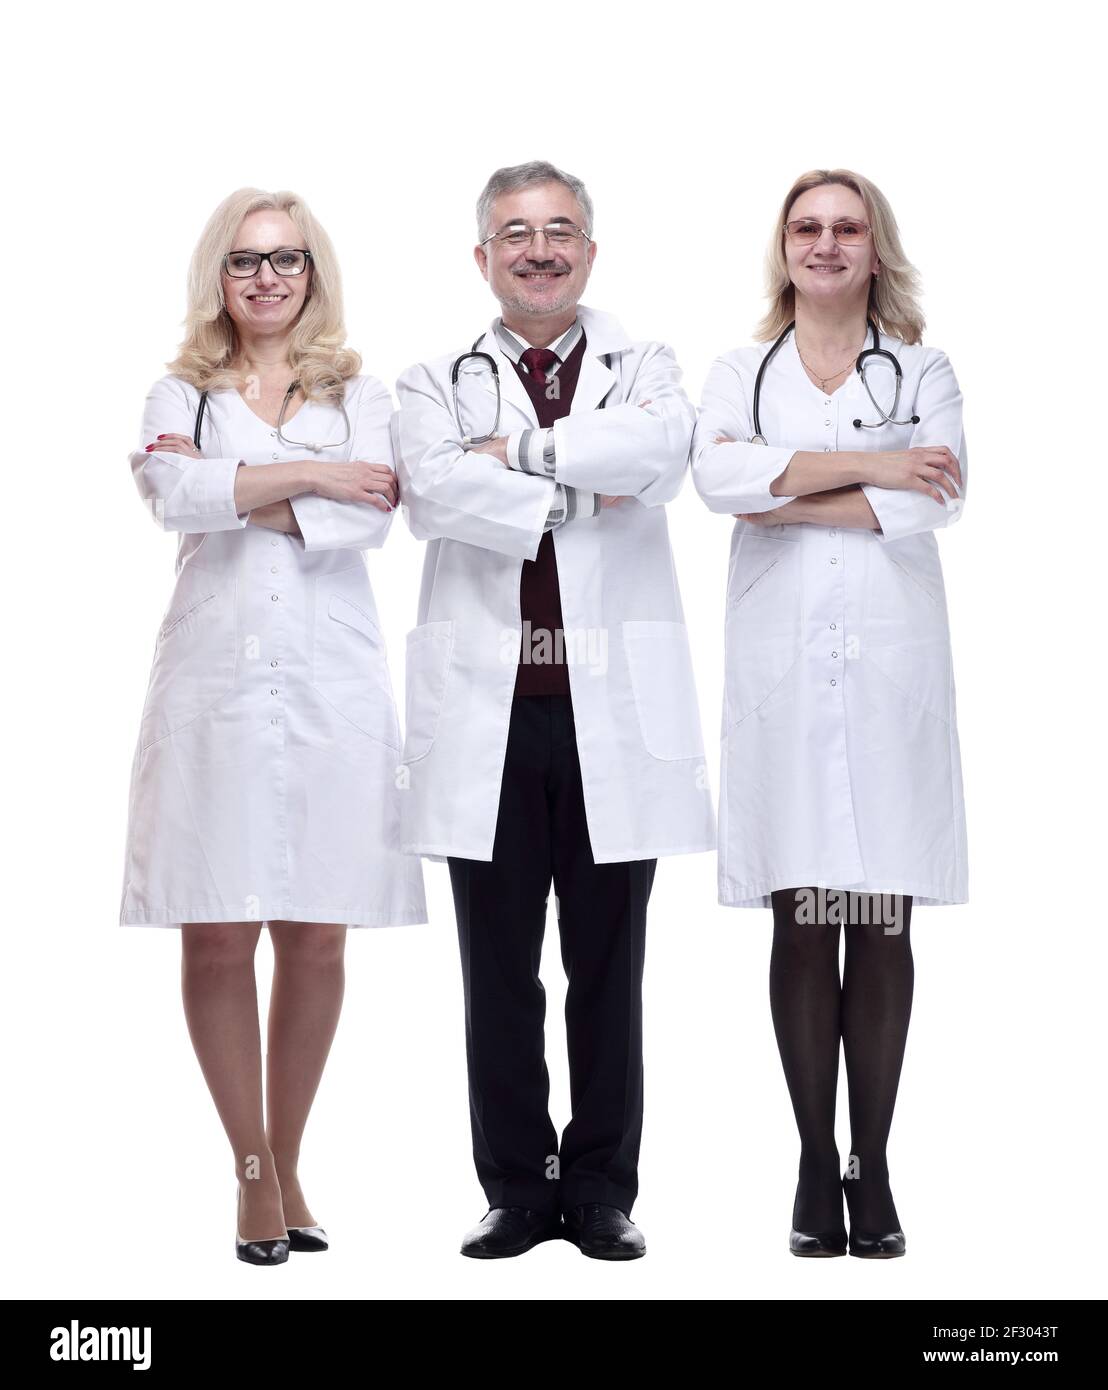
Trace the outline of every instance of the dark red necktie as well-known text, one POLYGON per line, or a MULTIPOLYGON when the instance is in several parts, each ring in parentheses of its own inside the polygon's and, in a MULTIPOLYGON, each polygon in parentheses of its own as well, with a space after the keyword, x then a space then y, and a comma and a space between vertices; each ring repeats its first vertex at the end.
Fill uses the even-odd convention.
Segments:
POLYGON ((546 384, 550 369, 560 360, 550 348, 529 348, 521 354, 520 361, 530 376, 531 380, 539 384, 546 384))

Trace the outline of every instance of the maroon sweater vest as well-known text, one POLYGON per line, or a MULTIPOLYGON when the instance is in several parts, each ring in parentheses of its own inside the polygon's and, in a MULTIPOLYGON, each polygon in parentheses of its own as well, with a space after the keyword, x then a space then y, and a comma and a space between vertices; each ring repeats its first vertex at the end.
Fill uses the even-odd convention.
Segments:
MULTIPOLYGON (((570 694, 568 672, 560 646, 562 639, 562 615, 556 558, 552 531, 545 531, 534 561, 524 560, 520 580, 520 607, 523 632, 514 695, 570 694), (538 654, 542 661, 524 660, 525 655, 534 656, 540 629, 550 634, 538 654)), ((558 398, 548 399, 546 384, 532 380, 525 367, 516 362, 515 368, 534 406, 539 427, 548 428, 569 413, 585 349, 584 334, 559 368, 555 379, 559 382, 558 398)))

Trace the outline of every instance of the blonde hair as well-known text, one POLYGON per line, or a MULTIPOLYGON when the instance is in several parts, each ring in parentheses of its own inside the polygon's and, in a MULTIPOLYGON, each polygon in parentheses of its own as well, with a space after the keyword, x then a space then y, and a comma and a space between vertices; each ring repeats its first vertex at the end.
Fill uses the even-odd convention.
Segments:
POLYGON ((291 192, 241 188, 224 199, 210 216, 193 253, 188 274, 188 302, 184 337, 175 360, 166 364, 170 372, 181 377, 200 390, 237 387, 242 377, 232 365, 239 346, 238 335, 223 298, 222 259, 234 246, 234 241, 244 217, 257 210, 284 211, 295 223, 310 254, 308 294, 291 331, 288 361, 306 397, 342 403, 345 379, 357 374, 362 364, 359 354, 346 346, 340 271, 331 241, 302 198, 291 192))
POLYGON ((879 274, 871 277, 867 314, 874 319, 879 331, 909 344, 920 343, 925 320, 919 301, 921 286, 917 269, 906 259, 890 204, 878 188, 863 176, 844 169, 808 171, 796 180, 783 202, 765 260, 766 295, 771 306, 754 331, 756 341, 775 340, 795 317, 795 287, 789 277, 784 248, 784 226, 797 199, 812 188, 838 183, 854 191, 862 200, 881 269, 879 274))

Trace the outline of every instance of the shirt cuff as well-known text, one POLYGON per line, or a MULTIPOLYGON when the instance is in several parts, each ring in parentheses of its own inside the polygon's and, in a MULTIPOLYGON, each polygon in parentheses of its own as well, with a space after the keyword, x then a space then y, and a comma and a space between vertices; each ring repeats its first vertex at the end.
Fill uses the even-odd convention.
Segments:
POLYGON ((599 514, 600 506, 600 493, 556 482, 554 499, 549 510, 544 530, 550 530, 557 526, 566 524, 583 517, 593 517, 599 514))
POLYGON ((548 531, 564 523, 567 518, 567 491, 564 485, 556 483, 554 494, 543 529, 548 531))
POLYGON ((576 498, 576 517, 596 517, 601 509, 600 502, 601 495, 591 490, 582 488, 573 488, 576 498))
POLYGON ((552 428, 542 429, 529 429, 512 433, 507 437, 506 452, 509 467, 524 472, 553 478, 555 471, 554 432, 552 428))

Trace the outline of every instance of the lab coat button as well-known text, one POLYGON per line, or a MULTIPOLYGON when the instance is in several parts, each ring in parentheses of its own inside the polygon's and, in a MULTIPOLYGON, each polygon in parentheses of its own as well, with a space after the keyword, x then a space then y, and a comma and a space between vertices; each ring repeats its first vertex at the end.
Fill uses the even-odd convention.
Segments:
POLYGON ((836 623, 832 622, 831 624, 830 622, 830 629, 836 631, 837 627, 836 623))
POLYGON ((276 538, 271 540, 271 545, 273 546, 277 546, 279 542, 276 538))
POLYGON ((829 536, 833 538, 834 537, 836 536, 836 532, 833 528, 829 532, 829 536))
POLYGON ((824 448, 824 452, 831 452, 833 451, 831 447, 832 446, 825 446, 824 448))
POLYGON ((278 567, 276 566, 272 566, 271 569, 271 573, 275 574, 278 573, 278 567))
POLYGON ((837 563, 837 557, 831 557, 830 563, 833 565, 837 563))
POLYGON ((833 677, 830 681, 830 685, 832 686, 836 686, 837 682, 833 677))
POLYGON ((271 595, 271 600, 274 601, 278 601, 279 596, 275 593, 271 595))
POLYGON ((271 456, 275 461, 278 457, 278 453, 274 453, 271 456))
POLYGON ((275 696, 279 693, 277 688, 271 688, 271 695, 275 696))
POLYGON ((838 652, 833 650, 831 654, 832 658, 837 658, 838 656, 838 652))
POLYGON ((825 420, 825 425, 827 426, 831 426, 832 422, 830 419, 826 419, 828 420, 825 420))
POLYGON ((276 668, 279 664, 277 659, 272 659, 270 663, 271 667, 276 668))

